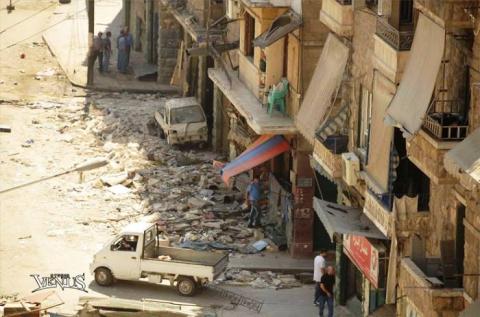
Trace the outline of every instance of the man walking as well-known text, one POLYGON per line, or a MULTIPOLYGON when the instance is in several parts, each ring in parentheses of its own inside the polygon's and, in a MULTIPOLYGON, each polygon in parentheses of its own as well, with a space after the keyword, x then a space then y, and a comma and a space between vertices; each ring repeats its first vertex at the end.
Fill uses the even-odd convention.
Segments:
POLYGON ((99 67, 99 71, 102 72, 103 70, 103 65, 102 67, 103 59, 103 38, 102 40, 103 33, 99 31, 96 37, 94 37, 93 44, 93 61, 95 64, 95 60, 98 59, 99 67))
POLYGON ((315 257, 314 262, 314 274, 313 279, 315 283, 314 304, 317 305, 319 304, 318 301, 320 294, 320 284, 322 276, 326 273, 325 272, 326 262, 325 257, 327 253, 326 249, 322 249, 321 251, 320 249, 320 254, 315 257))
POLYGON ((320 283, 320 293, 318 301, 319 303, 319 317, 323 317, 323 313, 326 302, 328 309, 328 317, 333 317, 334 309, 334 296, 333 291, 335 283, 335 272, 333 266, 329 266, 326 269, 326 273, 322 277, 320 283))
POLYGON ((248 226, 250 228, 255 227, 260 225, 260 219, 261 215, 260 212, 259 201, 262 195, 261 190, 261 186, 258 178, 256 176, 248 186, 246 192, 247 199, 250 205, 250 212, 248 226))
POLYGON ((107 33, 106 31, 106 36, 103 40, 103 70, 104 72, 108 72, 109 71, 109 67, 110 59, 112 53, 111 44, 111 33, 109 30, 107 33))

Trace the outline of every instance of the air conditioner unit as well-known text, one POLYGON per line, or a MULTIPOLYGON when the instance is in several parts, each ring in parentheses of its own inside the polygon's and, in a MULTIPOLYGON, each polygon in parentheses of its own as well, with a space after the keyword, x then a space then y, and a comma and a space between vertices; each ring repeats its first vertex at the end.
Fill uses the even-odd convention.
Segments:
POLYGON ((343 179, 347 185, 352 186, 356 184, 358 179, 358 175, 360 171, 360 161, 358 157, 353 153, 352 152, 349 152, 341 154, 342 158, 342 171, 343 179))

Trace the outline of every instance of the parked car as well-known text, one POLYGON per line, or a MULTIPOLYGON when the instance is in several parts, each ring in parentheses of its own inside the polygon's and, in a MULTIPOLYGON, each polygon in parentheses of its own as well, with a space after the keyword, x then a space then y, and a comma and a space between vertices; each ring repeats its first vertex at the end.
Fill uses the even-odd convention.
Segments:
POLYGON ((208 129, 205 114, 201 106, 194 97, 188 97, 186 98, 179 98, 169 99, 161 110, 156 112, 154 116, 160 130, 160 136, 166 138, 169 145, 180 145, 190 143, 199 143, 202 145, 206 145, 208 138, 208 129))
POLYGON ((135 223, 127 226, 113 239, 94 255, 93 260, 90 266, 90 271, 94 276, 96 283, 102 286, 108 286, 113 284, 115 280, 138 280, 142 278, 152 283, 160 283, 164 280, 168 280, 171 286, 176 286, 178 293, 184 296, 193 296, 198 288, 216 279, 226 269, 228 262, 228 253, 219 252, 197 251, 188 249, 160 246, 156 224, 144 223, 135 223))

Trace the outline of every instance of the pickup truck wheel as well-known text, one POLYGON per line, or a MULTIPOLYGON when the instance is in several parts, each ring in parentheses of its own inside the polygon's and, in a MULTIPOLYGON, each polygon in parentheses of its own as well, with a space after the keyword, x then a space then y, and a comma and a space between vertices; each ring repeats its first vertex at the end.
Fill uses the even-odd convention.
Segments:
POLYGON ((196 284, 194 280, 190 277, 182 276, 177 279, 177 290, 180 295, 185 296, 193 296, 195 292, 196 288, 196 284))
POLYGON ((99 269, 95 270, 95 279, 96 283, 102 286, 108 286, 112 284, 113 282, 113 276, 110 270, 106 268, 97 268, 99 269))

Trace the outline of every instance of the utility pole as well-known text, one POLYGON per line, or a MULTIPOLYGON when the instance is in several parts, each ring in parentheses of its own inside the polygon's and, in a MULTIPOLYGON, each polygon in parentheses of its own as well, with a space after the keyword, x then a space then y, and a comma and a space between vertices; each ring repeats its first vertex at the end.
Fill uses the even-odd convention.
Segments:
POLYGON ((7 13, 11 13, 14 9, 15 11, 15 6, 12 4, 12 0, 9 1, 9 5, 7 5, 6 10, 7 8, 7 13))
POLYGON ((93 52, 94 27, 94 12, 95 0, 87 0, 88 20, 88 43, 89 49, 88 54, 88 58, 87 81, 87 85, 89 86, 93 85, 94 81, 94 61, 95 63, 93 52))

